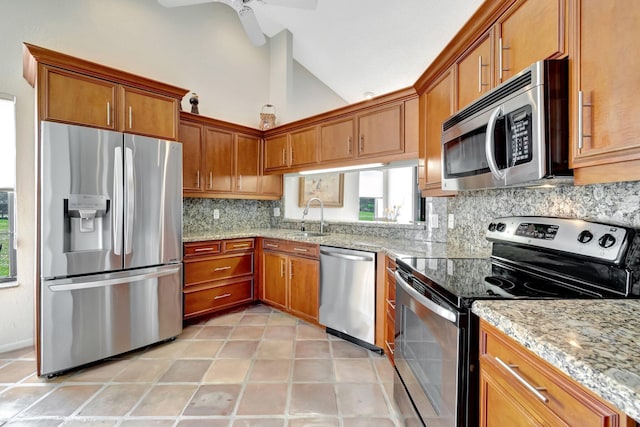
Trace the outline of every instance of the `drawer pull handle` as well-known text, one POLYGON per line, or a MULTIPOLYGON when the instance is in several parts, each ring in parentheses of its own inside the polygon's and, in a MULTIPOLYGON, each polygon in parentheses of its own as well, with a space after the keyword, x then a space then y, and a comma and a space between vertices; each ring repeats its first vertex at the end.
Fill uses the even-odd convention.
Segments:
POLYGON ((394 355, 394 344, 389 342, 385 340, 385 344, 390 354, 394 355))
POLYGON ((293 250, 295 251, 302 252, 308 252, 308 249, 295 247, 293 250))
POLYGON ((235 244, 231 247, 233 248, 237 248, 248 247, 249 245, 249 243, 246 243, 242 244, 235 244))
POLYGON ((226 293, 224 294, 219 295, 215 297, 214 296, 214 300, 216 300, 226 298, 232 295, 231 293, 226 293))
POLYGON ((212 251, 215 249, 212 247, 208 247, 204 248, 197 248, 193 251, 198 252, 208 251, 212 251))
POLYGON ((270 243, 266 243, 266 246, 274 248, 278 248, 279 246, 280 245, 270 243))
POLYGON ((394 309, 396 308, 395 300, 386 299, 387 304, 394 309))
POLYGON ((395 270, 392 269, 388 267, 386 267, 387 272, 388 272, 393 275, 395 274, 395 270))
POLYGON ((231 266, 225 266, 223 267, 218 267, 214 269, 215 272, 227 270, 231 269, 231 266))
POLYGON ((546 391, 546 388, 542 387, 536 387, 532 385, 519 374, 514 370, 519 367, 516 365, 509 365, 502 361, 499 357, 495 357, 496 361, 513 376, 532 393, 541 401, 544 403, 548 403, 549 399, 540 392, 542 391, 546 391))

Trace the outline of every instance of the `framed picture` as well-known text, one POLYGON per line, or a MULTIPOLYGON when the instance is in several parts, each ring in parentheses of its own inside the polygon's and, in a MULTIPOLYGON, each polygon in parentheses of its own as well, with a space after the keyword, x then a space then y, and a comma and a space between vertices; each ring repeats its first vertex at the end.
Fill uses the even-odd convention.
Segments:
POLYGON ((344 173, 334 174, 313 175, 304 177, 300 177, 299 186, 299 207, 304 207, 310 198, 317 197, 322 200, 325 207, 343 207, 344 173))

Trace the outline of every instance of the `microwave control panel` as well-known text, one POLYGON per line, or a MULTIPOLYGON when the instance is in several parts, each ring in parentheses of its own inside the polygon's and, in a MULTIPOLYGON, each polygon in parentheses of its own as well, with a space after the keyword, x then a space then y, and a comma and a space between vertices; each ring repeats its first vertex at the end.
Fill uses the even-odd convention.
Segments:
POLYGON ((532 145, 531 124, 532 110, 530 104, 507 114, 506 113, 505 124, 508 136, 509 148, 509 158, 511 166, 526 163, 532 160, 532 145))

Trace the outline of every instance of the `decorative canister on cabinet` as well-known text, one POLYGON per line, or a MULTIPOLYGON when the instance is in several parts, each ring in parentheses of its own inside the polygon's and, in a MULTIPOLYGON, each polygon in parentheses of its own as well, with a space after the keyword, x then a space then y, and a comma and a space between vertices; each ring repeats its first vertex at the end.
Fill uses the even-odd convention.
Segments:
POLYGON ((276 121, 276 110, 274 105, 270 104, 265 104, 262 108, 260 115, 260 126, 259 126, 261 130, 266 130, 275 127, 276 121))

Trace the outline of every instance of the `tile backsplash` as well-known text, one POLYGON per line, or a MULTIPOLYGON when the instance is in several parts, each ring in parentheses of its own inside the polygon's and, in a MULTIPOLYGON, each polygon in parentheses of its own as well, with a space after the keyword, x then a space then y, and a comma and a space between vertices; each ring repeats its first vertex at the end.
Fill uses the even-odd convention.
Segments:
POLYGON ((273 212, 274 208, 281 208, 281 201, 276 201, 228 199, 183 198, 183 232, 186 236, 190 234, 211 233, 243 229, 262 228, 278 228, 281 217, 274 217, 273 212), (219 213, 219 219, 214 219, 214 213, 215 208, 219 213))

